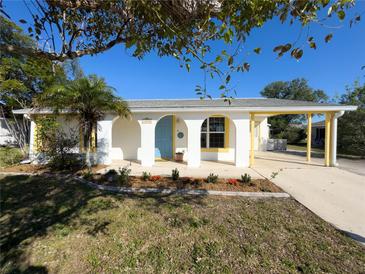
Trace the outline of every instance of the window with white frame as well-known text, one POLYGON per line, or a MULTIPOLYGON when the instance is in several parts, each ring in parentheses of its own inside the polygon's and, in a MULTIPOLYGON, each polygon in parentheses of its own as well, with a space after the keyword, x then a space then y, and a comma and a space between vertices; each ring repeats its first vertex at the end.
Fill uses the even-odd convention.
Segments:
POLYGON ((225 146, 225 133, 226 135, 225 128, 225 117, 208 117, 203 123, 201 129, 201 148, 224 148, 225 146))

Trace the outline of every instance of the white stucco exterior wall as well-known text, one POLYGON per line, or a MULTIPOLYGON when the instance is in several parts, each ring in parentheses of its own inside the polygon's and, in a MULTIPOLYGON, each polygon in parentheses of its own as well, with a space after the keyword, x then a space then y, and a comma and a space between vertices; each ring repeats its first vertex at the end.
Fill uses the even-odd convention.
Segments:
POLYGON ((111 156, 110 154, 112 160, 140 160, 139 154, 141 143, 141 131, 140 126, 137 120, 133 117, 127 119, 119 117, 113 124, 112 131, 112 137, 111 156))

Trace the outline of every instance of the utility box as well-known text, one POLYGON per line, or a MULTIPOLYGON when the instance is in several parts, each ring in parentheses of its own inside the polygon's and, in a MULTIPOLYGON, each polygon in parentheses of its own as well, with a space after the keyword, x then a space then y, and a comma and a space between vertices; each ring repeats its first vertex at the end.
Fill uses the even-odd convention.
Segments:
POLYGON ((268 139, 267 144, 267 150, 270 151, 286 151, 287 149, 287 139, 268 139))

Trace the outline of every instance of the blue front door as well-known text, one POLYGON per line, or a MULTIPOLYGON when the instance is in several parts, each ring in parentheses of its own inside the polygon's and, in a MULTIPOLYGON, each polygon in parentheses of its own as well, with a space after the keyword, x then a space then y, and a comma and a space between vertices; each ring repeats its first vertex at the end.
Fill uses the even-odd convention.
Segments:
POLYGON ((172 132, 173 116, 169 115, 171 116, 166 116, 159 120, 156 126, 155 133, 155 158, 171 159, 173 155, 172 146, 172 137, 173 139, 172 132))

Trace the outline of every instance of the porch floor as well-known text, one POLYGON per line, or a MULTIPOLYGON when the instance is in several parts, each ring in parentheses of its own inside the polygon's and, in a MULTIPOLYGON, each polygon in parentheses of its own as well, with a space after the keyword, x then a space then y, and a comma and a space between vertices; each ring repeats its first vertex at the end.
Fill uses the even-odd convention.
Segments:
POLYGON ((310 164, 306 163, 306 159, 301 155, 297 155, 269 152, 255 152, 255 161, 254 168, 238 168, 233 164, 235 163, 211 161, 201 161, 201 166, 198 168, 189 168, 186 163, 180 163, 172 161, 160 161, 156 160, 154 167, 143 167, 138 161, 119 160, 115 160, 106 168, 99 172, 103 173, 110 169, 118 170, 119 168, 128 167, 131 169, 131 175, 140 176, 144 171, 149 172, 153 175, 170 176, 172 169, 178 168, 180 176, 199 177, 205 177, 212 173, 217 174, 223 178, 239 178, 242 174, 247 173, 253 178, 264 178, 257 170, 261 168, 267 168, 272 169, 273 172, 277 171, 281 168, 302 168, 318 166, 323 166, 323 160, 313 158, 310 164))

